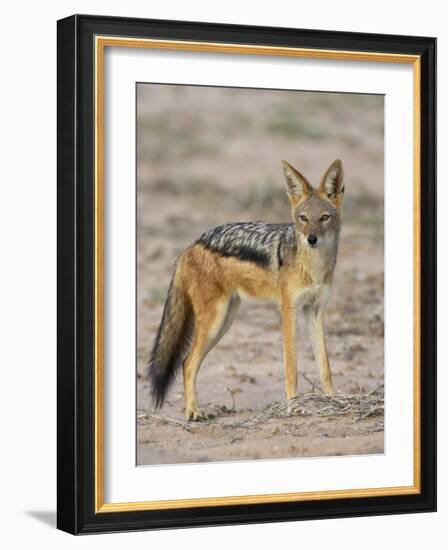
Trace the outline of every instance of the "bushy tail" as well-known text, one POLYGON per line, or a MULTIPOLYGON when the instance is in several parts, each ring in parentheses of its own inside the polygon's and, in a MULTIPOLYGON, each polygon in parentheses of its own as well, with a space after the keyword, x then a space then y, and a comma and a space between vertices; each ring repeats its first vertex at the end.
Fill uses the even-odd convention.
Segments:
POLYGON ((191 341, 193 330, 193 314, 190 302, 183 288, 176 286, 173 277, 168 293, 160 325, 157 333, 148 364, 148 377, 150 381, 153 400, 157 409, 162 406, 170 385, 188 350, 191 341))

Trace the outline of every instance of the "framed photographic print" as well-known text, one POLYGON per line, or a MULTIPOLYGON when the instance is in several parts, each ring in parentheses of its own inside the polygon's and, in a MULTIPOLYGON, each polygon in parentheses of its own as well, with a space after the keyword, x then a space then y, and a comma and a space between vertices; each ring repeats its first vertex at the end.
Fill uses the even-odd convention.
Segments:
POLYGON ((435 39, 429 38, 75 15, 58 22, 58 528, 74 534, 116 531, 433 511, 436 506, 436 398, 435 39))

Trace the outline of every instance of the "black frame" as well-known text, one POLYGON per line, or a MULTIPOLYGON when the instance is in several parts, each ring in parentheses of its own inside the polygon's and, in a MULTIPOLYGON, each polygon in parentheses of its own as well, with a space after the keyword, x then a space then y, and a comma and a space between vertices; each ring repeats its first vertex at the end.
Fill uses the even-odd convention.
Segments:
POLYGON ((58 137, 58 380, 58 417, 57 528, 74 534, 163 528, 250 523, 436 511, 436 161, 436 38, 307 30, 78 15, 58 21, 58 87, 57 91, 58 137), (215 42, 419 55, 421 59, 421 338, 421 493, 413 495, 352 498, 316 501, 222 506, 167 510, 102 513, 94 513, 94 181, 94 36, 99 35, 215 42))

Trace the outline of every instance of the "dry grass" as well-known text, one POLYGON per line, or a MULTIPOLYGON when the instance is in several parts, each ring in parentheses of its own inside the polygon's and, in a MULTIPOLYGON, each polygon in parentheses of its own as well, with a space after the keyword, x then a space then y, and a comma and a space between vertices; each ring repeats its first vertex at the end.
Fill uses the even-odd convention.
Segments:
POLYGON ((358 421, 371 416, 384 414, 384 401, 383 384, 368 393, 360 393, 353 395, 338 395, 328 396, 316 393, 310 393, 292 399, 286 403, 272 405, 268 407, 258 415, 247 421, 251 422, 261 422, 273 418, 285 416, 304 416, 327 417, 352 414, 358 416, 358 421))

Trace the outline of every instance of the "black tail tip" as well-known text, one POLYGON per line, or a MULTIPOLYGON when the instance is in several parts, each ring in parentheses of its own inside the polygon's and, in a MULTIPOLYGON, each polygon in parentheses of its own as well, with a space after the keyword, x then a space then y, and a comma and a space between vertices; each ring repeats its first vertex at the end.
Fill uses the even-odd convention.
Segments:
POLYGON ((165 393, 161 391, 156 387, 153 386, 151 389, 151 398, 154 406, 154 410, 157 411, 162 408, 165 398, 165 393))
POLYGON ((152 402, 156 411, 163 407, 169 384, 169 377, 167 377, 165 373, 159 374, 151 363, 149 363, 147 369, 148 377, 150 384, 150 393, 152 402))

